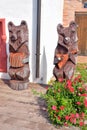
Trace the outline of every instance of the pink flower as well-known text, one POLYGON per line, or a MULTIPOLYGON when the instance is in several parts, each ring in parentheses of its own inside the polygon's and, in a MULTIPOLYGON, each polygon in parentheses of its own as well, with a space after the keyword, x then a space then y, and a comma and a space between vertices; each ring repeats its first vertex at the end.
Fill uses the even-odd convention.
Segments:
POLYGON ((67 115, 65 117, 66 120, 69 120, 70 117, 67 115))
POLYGON ((78 113, 76 113, 75 117, 78 118, 80 117, 78 113))
POLYGON ((81 102, 76 102, 77 105, 81 105, 81 102))
POLYGON ((87 91, 87 87, 85 87, 86 92, 87 91))
POLYGON ((74 118, 73 123, 76 124, 76 118, 74 118))
POLYGON ((81 116, 83 119, 85 115, 82 111, 81 116))
POLYGON ((57 107, 53 105, 52 108, 52 110, 56 110, 57 108, 57 107))
POLYGON ((78 92, 78 96, 81 96, 80 92, 79 94, 78 92))

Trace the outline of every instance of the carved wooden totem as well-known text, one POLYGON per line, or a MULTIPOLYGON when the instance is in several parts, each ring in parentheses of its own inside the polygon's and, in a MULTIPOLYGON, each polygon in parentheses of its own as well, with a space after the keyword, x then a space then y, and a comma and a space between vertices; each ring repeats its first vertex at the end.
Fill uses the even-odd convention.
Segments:
POLYGON ((11 22, 8 23, 9 37, 9 54, 10 52, 9 57, 10 66, 9 69, 9 74, 11 78, 10 83, 10 87, 13 89, 18 90, 22 90, 27 88, 28 86, 28 79, 30 74, 29 65, 29 57, 28 42, 28 29, 26 21, 21 21, 21 24, 18 26, 16 26, 11 22))
POLYGON ((76 57, 78 52, 78 48, 77 41, 78 40, 77 35, 77 26, 75 22, 74 21, 70 22, 70 23, 68 27, 63 27, 63 25, 59 24, 58 23, 57 30, 59 36, 58 41, 58 43, 55 49, 54 60, 54 64, 55 66, 53 70, 53 73, 57 81, 59 81, 59 79, 67 79, 67 80, 72 78, 72 76, 73 76, 76 64, 76 57))

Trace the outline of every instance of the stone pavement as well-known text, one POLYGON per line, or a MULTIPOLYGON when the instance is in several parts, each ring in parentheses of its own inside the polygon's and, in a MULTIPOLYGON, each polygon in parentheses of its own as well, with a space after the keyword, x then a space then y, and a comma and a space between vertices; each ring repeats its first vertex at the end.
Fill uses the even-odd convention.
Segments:
POLYGON ((49 121, 47 115, 47 113, 44 108, 45 103, 44 102, 39 96, 35 96, 32 91, 32 89, 37 90, 39 92, 45 93, 46 91, 45 86, 39 85, 40 84, 29 83, 29 88, 26 90, 19 91, 13 90, 8 86, 8 81, 4 80, 0 80, 0 130, 81 130, 78 128, 73 127, 71 128, 65 127, 59 128, 55 128, 49 121))

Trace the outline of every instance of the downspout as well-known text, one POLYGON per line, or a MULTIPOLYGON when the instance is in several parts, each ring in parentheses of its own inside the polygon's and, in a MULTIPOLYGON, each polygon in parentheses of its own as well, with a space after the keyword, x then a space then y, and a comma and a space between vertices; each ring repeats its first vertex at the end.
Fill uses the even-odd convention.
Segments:
POLYGON ((36 39, 37 37, 36 42, 36 78, 39 78, 40 66, 40 31, 41 17, 41 0, 37 0, 37 34, 36 39))

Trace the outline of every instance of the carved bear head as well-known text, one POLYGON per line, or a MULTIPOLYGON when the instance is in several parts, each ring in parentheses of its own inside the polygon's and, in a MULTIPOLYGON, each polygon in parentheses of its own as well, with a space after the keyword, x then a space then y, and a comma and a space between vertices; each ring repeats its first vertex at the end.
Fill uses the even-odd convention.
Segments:
POLYGON ((18 46, 22 46, 20 45, 24 43, 24 42, 28 42, 28 29, 26 21, 21 21, 21 24, 18 26, 16 26, 11 22, 8 23, 9 37, 9 44, 14 48, 12 49, 16 50, 20 47, 18 46))
POLYGON ((59 35, 58 43, 63 44, 67 45, 65 46, 70 46, 74 43, 76 43, 78 39, 77 38, 77 32, 76 34, 77 30, 77 24, 73 21, 71 22, 70 23, 68 27, 63 27, 63 25, 62 24, 58 24, 57 29, 57 31, 59 35))

